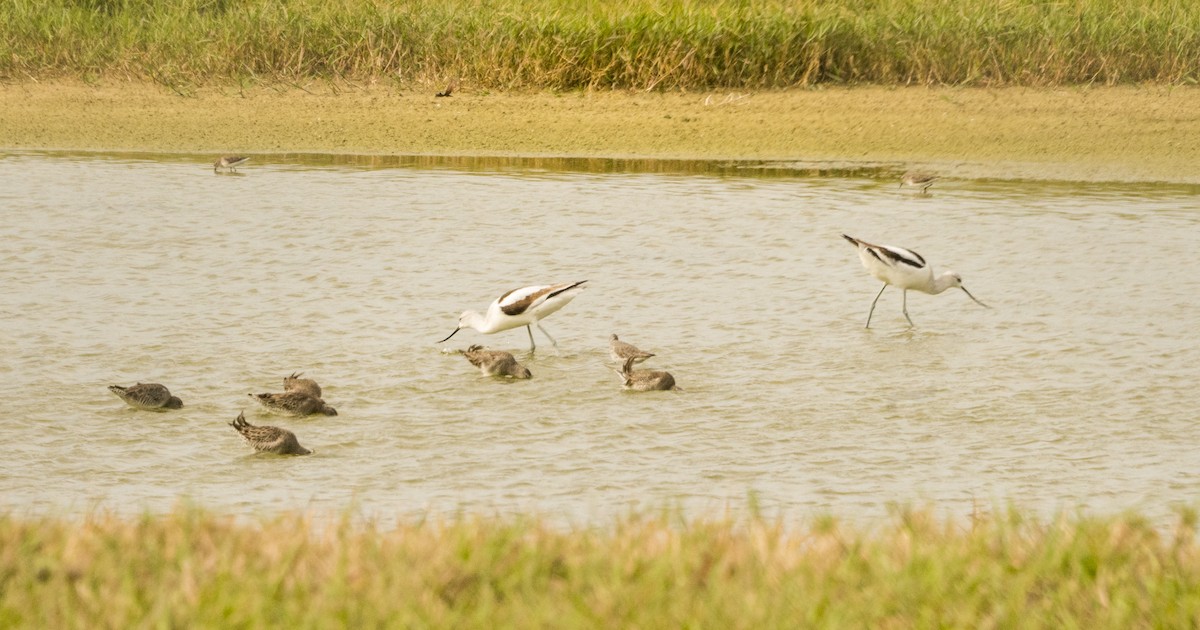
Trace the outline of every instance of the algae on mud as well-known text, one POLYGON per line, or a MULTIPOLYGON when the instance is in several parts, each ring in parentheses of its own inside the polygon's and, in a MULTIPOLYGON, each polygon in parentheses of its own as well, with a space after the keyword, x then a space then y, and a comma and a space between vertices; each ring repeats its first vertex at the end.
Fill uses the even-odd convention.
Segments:
POLYGON ((74 82, 28 83, 0 85, 0 148, 15 149, 143 150, 188 153, 273 153, 296 152, 333 153, 745 159, 924 165, 949 176, 1081 180, 1200 182, 1193 165, 1200 159, 1200 117, 1200 90, 1192 88, 1134 87, 1031 89, 865 87, 729 93, 642 93, 595 91, 568 93, 486 93, 465 87, 449 98, 434 98, 432 88, 399 91, 383 87, 322 85, 283 89, 206 88, 184 97, 158 85, 123 82, 94 86, 74 82))

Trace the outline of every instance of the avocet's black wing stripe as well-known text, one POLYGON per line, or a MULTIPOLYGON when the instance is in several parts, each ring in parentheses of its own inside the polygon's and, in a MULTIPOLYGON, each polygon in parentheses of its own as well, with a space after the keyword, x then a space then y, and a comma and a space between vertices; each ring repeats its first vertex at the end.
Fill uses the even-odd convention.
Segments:
POLYGON ((876 246, 869 249, 879 259, 879 253, 891 260, 888 264, 905 264, 918 269, 926 267, 926 262, 920 255, 913 251, 895 247, 885 246, 876 246))
POLYGON ((502 312, 510 316, 518 316, 534 306, 581 285, 587 281, 586 280, 564 285, 541 286, 527 287, 510 291, 502 296, 498 300, 502 312), (504 303, 511 298, 512 302, 504 303), (521 295, 522 291, 527 293, 521 295))

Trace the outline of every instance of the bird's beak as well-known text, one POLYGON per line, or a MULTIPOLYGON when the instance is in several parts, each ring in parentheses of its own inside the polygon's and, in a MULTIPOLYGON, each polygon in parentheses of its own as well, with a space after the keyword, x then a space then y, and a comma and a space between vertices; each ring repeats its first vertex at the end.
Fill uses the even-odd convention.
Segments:
POLYGON ((442 343, 446 341, 455 335, 462 328, 456 328, 452 333, 445 338, 436 343, 442 343))
POLYGON ((991 307, 983 303, 976 298, 964 287, 960 286, 961 289, 974 301, 981 306, 985 307, 990 309, 991 307))

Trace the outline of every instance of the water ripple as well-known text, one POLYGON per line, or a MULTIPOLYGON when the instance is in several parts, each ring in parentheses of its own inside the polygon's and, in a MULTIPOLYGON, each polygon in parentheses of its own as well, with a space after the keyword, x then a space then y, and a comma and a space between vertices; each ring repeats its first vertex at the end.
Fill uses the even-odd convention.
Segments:
POLYGON ((606 520, 633 507, 679 506, 696 511, 759 508, 799 516, 831 510, 851 519, 879 516, 893 503, 936 501, 969 514, 975 500, 1014 501, 1037 510, 1138 508, 1160 515, 1200 491, 1194 385, 1200 375, 1200 345, 1192 323, 1200 275, 1193 249, 1199 220, 1190 188, 1026 182, 945 182, 928 196, 898 193, 890 179, 723 167, 718 176, 701 172, 556 172, 541 164, 336 163, 265 157, 238 177, 214 177, 201 159, 20 153, 0 158, 0 201, 6 238, 0 244, 2 373, 12 393, 0 436, 10 448, 0 467, 5 509, 36 512, 168 510, 183 497, 240 515, 317 507, 390 517, 445 511, 535 512, 573 523, 606 520), (452 349, 478 342, 513 351, 535 374, 530 382, 495 381, 438 345, 465 308, 481 309, 500 292, 521 284, 586 279, 590 289, 544 324, 562 344, 557 352, 545 342, 529 357, 525 332, 459 333, 452 349), (897 289, 884 291, 869 331, 861 328, 877 287, 839 236, 842 232, 917 249, 940 268, 954 268, 990 311, 956 294, 908 296, 915 329, 905 328, 897 289), (649 366, 673 372, 683 391, 638 394, 621 391, 605 353, 612 332, 658 353, 649 366), (279 390, 281 377, 298 369, 320 380, 339 417, 288 418, 266 414, 245 394, 279 390), (293 459, 254 455, 227 423, 243 409, 251 421, 288 427, 315 455, 293 459), (186 402, 177 413, 131 411, 104 388, 139 381, 163 381, 186 402))

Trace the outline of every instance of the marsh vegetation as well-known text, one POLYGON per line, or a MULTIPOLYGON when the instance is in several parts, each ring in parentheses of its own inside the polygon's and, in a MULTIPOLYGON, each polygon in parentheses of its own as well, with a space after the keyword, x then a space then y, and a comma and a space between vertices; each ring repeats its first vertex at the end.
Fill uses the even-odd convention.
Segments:
POLYGON ((10 81, 56 77, 133 78, 183 86, 212 81, 293 83, 316 79, 427 84, 441 89, 452 79, 471 89, 764 89, 827 84, 1025 85, 1162 83, 1193 84, 1200 66, 1200 4, 1179 0, 1041 2, 1029 0, 851 0, 847 2, 762 0, 574 2, 570 0, 417 0, 410 2, 295 0, 13 0, 0 4, 0 76, 10 81))

